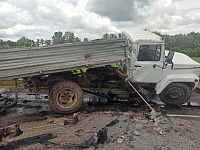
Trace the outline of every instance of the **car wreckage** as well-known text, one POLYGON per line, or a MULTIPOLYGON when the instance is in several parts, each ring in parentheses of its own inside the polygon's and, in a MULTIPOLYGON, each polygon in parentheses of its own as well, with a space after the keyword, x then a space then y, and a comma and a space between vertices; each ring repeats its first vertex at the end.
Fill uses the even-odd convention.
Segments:
MULTIPOLYGON (((160 37, 147 31, 130 30, 122 33, 122 38, 110 39, 99 39, 87 42, 71 44, 63 44, 40 47, 35 47, 11 49, 6 49, 0 50, 0 80, 12 80, 17 81, 17 79, 22 78, 23 79, 24 87, 36 93, 42 89, 46 89, 49 90, 49 101, 52 108, 55 112, 64 114, 68 113, 72 113, 76 111, 81 107, 83 100, 83 92, 93 92, 84 89, 84 87, 92 86, 93 83, 110 82, 118 82, 126 84, 128 82, 133 83, 133 85, 137 87, 139 86, 154 94, 159 96, 162 101, 167 104, 182 104, 188 101, 191 96, 191 90, 194 90, 197 86, 199 82, 200 64, 184 54, 165 50, 165 41, 160 37)), ((113 93, 105 95, 109 99, 113 99, 113 93)), ((128 98, 131 98, 131 93, 128 98)))

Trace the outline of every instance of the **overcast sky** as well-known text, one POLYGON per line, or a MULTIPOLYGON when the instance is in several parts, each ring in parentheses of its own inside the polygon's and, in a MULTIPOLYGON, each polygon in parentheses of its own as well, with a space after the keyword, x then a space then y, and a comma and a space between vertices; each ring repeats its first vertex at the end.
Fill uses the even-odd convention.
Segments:
POLYGON ((157 31, 166 34, 177 34, 181 33, 186 34, 192 32, 200 32, 200 0, 0 0, 0 39, 7 40, 16 40, 24 36, 35 40, 38 39, 51 39, 54 32, 59 31, 65 32, 66 31, 74 32, 76 37, 77 36, 81 38, 87 37, 90 39, 101 38, 104 33, 118 33, 129 28, 146 29, 150 31, 157 31))

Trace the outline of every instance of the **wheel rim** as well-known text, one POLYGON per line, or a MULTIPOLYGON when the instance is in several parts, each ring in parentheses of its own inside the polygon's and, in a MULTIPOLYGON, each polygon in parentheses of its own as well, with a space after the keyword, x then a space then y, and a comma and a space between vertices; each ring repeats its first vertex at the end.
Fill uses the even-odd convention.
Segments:
POLYGON ((63 90, 59 91, 56 97, 56 101, 59 107, 64 108, 69 108, 73 106, 74 106, 77 101, 77 96, 76 92, 72 89, 68 88, 64 88, 66 89, 61 89, 63 90))
POLYGON ((176 87, 177 88, 170 88, 166 91, 165 96, 166 97, 173 101, 178 101, 183 99, 185 95, 184 90, 180 88, 176 87))

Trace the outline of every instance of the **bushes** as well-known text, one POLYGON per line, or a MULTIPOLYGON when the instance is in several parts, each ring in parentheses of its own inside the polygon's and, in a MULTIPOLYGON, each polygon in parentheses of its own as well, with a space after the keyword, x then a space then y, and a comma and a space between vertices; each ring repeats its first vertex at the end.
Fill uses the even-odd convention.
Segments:
MULTIPOLYGON (((0 86, 3 87, 14 87, 14 81, 0 81, 0 86)), ((23 87, 23 82, 21 81, 16 82, 18 83, 18 87, 23 87)))
POLYGON ((200 57, 192 57, 192 59, 198 62, 199 64, 200 62, 200 57))
POLYGON ((0 81, 0 86, 14 86, 14 81, 0 81))

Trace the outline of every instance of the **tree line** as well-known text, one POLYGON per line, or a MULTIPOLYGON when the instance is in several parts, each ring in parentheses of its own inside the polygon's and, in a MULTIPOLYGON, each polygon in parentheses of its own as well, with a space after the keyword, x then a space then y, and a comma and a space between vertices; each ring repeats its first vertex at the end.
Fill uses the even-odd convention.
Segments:
MULTIPOLYGON (((192 33, 186 34, 180 34, 174 35, 162 34, 156 31, 152 32, 164 38, 165 42, 165 46, 167 50, 170 50, 187 54, 188 56, 195 57, 200 57, 200 33, 190 32, 192 33)), ((15 42, 10 40, 4 42, 1 38, 0 41, 0 49, 18 48, 21 47, 30 47, 48 45, 58 44, 67 43, 86 42, 88 41, 88 38, 84 38, 83 41, 72 32, 65 32, 57 31, 59 32, 55 32, 50 40, 38 39, 35 41, 31 39, 24 37, 21 38, 15 42)), ((117 34, 110 34, 107 33, 103 34, 102 38, 120 38, 122 37, 121 33, 117 34)))
MULTIPOLYGON (((35 41, 31 39, 24 37, 21 38, 15 42, 10 40, 6 41, 2 41, 4 40, 0 39, 0 49, 18 48, 23 47, 32 47, 39 46, 50 45, 66 43, 72 43, 81 42, 81 40, 80 38, 75 36, 73 32, 67 32, 63 33, 60 31, 56 32, 55 32, 51 40, 38 39, 35 41)), ((85 37, 82 42, 84 42, 88 41, 87 37, 86 39, 85 37)))
POLYGON ((192 33, 186 34, 178 34, 174 35, 162 34, 156 31, 152 33, 154 33, 162 37, 165 41, 165 49, 174 51, 184 53, 189 56, 192 57, 200 57, 200 33, 190 32, 192 33))

